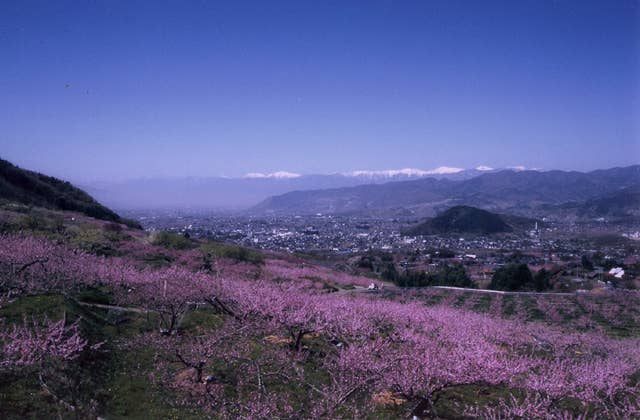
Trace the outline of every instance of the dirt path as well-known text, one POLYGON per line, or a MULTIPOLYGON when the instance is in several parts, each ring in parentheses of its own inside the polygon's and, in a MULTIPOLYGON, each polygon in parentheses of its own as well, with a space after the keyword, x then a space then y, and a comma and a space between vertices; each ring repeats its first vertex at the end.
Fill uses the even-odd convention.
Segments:
POLYGON ((142 308, 130 307, 126 307, 113 305, 85 302, 78 301, 77 303, 82 306, 99 308, 103 309, 119 311, 126 312, 143 313, 154 312, 142 308))
POLYGON ((505 291, 484 289, 462 288, 460 287, 444 286, 409 287, 403 288, 395 286, 389 286, 384 289, 399 291, 402 290, 410 291, 408 290, 427 290, 434 289, 458 291, 462 292, 483 293, 489 294, 510 295, 539 296, 574 296, 579 293, 573 292, 574 293, 560 292, 536 292, 514 291, 505 291))

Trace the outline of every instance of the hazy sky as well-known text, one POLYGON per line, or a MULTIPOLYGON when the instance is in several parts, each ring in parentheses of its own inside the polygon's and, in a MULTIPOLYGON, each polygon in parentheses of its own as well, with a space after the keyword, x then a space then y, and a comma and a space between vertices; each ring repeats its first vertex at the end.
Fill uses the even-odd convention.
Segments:
POLYGON ((178 176, 241 175, 247 172, 285 170, 304 173, 322 173, 360 169, 459 167, 524 165, 534 167, 584 170, 640 163, 640 4, 639 0, 569 1, 346 1, 135 1, 129 0, 59 1, 1 0, 0 5, 0 156, 20 165, 77 181, 148 176, 178 176))

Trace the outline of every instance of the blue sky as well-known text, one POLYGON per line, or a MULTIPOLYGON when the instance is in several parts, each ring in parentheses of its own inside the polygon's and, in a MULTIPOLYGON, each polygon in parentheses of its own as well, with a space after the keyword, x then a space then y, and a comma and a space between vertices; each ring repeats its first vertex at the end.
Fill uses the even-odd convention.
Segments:
POLYGON ((0 8, 0 156, 22 166, 79 181, 150 176, 212 176, 283 170, 304 173, 324 173, 363 169, 458 167, 525 165, 531 167, 585 170, 640 163, 640 1, 361 1, 130 1, 2 1, 0 8))

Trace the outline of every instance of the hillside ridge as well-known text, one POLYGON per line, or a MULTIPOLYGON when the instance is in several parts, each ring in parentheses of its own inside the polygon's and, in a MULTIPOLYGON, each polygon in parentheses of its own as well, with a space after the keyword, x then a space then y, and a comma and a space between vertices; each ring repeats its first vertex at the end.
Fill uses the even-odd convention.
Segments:
POLYGON ((122 218, 115 212, 101 204, 86 192, 68 182, 57 178, 21 168, 6 160, 0 159, 0 199, 32 206, 41 207, 49 209, 78 212, 97 219, 128 224, 134 227, 140 227, 136 223, 122 218))

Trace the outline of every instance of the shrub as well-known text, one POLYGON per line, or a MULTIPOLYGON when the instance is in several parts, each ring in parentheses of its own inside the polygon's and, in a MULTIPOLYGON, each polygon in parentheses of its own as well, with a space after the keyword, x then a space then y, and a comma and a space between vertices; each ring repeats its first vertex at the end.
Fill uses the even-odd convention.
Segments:
POLYGON ((215 242, 209 242, 202 245, 201 249, 205 254, 205 256, 209 255, 221 258, 227 258, 242 262, 248 262, 254 264, 260 264, 264 263, 264 258, 259 252, 243 247, 235 245, 217 243, 215 242))
POLYGON ((440 286, 449 286, 456 287, 475 288, 476 284, 469 278, 464 268, 460 263, 453 265, 447 265, 441 268, 439 272, 434 274, 432 273, 409 271, 401 274, 396 271, 395 266, 389 265, 385 270, 382 275, 385 279, 393 282, 400 287, 417 287, 440 286))
POLYGON ((543 268, 543 269, 539 270, 534 277, 534 283, 536 291, 542 291, 547 290, 551 288, 550 282, 551 278, 551 273, 543 268))
POLYGON ((168 249, 181 250, 185 250, 194 248, 195 246, 192 240, 182 235, 170 232, 162 231, 155 235, 152 241, 153 244, 164 247, 168 249))
POLYGON ((94 228, 88 229, 81 229, 71 241, 71 244, 78 248, 95 255, 109 256, 113 256, 118 254, 117 250, 112 245, 109 239, 104 235, 102 231, 94 228))
POLYGON ((514 291, 526 289, 531 290, 535 288, 534 280, 527 264, 509 264, 496 270, 489 286, 489 289, 495 290, 514 291))

